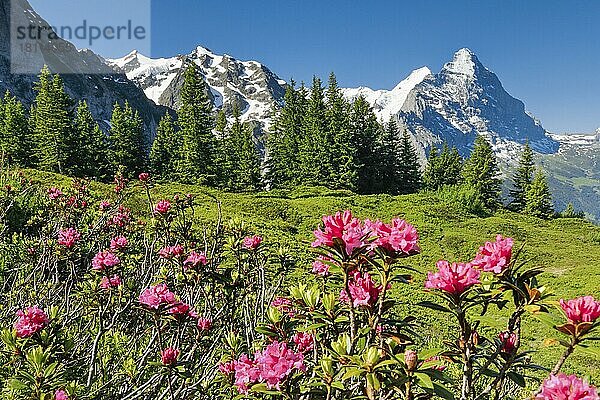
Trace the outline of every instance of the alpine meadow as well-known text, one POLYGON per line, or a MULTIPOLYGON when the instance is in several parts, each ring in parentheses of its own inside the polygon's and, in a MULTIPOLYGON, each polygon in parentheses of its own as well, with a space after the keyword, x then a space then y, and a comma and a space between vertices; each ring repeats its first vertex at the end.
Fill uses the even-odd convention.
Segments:
MULTIPOLYGON (((510 3, 438 5, 448 16, 431 13, 434 28, 455 51, 437 72, 420 66, 390 90, 342 86, 360 74, 360 64, 308 80, 284 80, 259 61, 245 61, 198 46, 188 53, 165 57, 164 45, 174 54, 191 40, 183 32, 194 32, 196 42, 216 34, 210 27, 223 5, 155 1, 115 1, 108 16, 83 3, 58 12, 32 0, 6 0, 0 4, 0 390, 6 400, 214 400, 429 400, 599 400, 600 368, 600 194, 600 133, 559 134, 548 132, 470 48, 460 47, 459 30, 442 30, 453 12, 471 21, 492 4, 500 10, 490 21, 521 28, 510 3), (115 48, 124 44, 109 36, 128 12, 141 19, 144 3, 153 22, 153 58, 134 50, 119 59, 60 37, 34 7, 49 13, 53 24, 68 33, 68 18, 84 16, 84 26, 115 48), (206 20, 191 31, 184 21, 203 15, 206 20), (19 45, 27 26, 38 34, 19 45), (166 31, 159 26, 170 18, 180 22, 166 31)), ((299 51, 315 32, 330 32, 339 49, 306 58, 292 71, 302 75, 307 64, 315 70, 365 41, 339 36, 336 17, 326 26, 310 20, 310 4, 282 4, 279 12, 264 7, 274 24, 284 39, 301 24, 307 36, 289 44, 299 51)), ((247 43, 247 49, 268 48, 259 39, 273 27, 250 22, 252 12, 238 14, 248 5, 239 4, 223 22, 218 38, 247 43)), ((402 29, 358 17, 379 10, 413 12, 423 6, 380 1, 369 6, 347 4, 342 12, 356 29, 402 29)), ((281 65, 295 65, 289 52, 270 46, 281 65)), ((392 40, 371 39, 371 54, 392 40)), ((486 47, 473 35, 477 48, 496 49, 496 39, 486 47)))

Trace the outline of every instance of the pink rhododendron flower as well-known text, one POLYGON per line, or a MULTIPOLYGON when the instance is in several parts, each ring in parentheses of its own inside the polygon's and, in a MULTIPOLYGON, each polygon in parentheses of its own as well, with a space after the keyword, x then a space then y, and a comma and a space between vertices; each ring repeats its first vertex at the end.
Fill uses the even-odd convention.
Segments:
POLYGON ((177 302, 177 301, 171 304, 173 305, 169 308, 168 313, 176 317, 181 318, 186 317, 190 315, 191 309, 190 305, 187 304, 182 302, 177 302))
POLYGON ((67 392, 61 389, 60 389, 56 391, 54 397, 55 400, 69 400, 69 398, 67 392))
POLYGON ((59 188, 53 187, 51 188, 49 188, 47 192, 50 200, 55 200, 62 196, 62 193, 59 188))
POLYGON ((559 373, 558 375, 553 375, 544 381, 540 393, 536 395, 536 400, 596 400, 600 399, 597 392, 596 388, 583 381, 574 375, 567 376, 563 373, 559 373))
POLYGON ((254 360, 249 359, 247 355, 243 354, 239 359, 234 362, 235 380, 235 385, 240 393, 247 393, 250 385, 251 385, 259 381, 260 375, 260 370, 257 364, 254 360))
POLYGON ((466 290, 474 285, 479 284, 480 271, 473 268, 470 264, 458 263, 453 263, 451 264, 447 261, 441 260, 437 262, 438 272, 435 273, 428 272, 428 278, 424 286, 429 289, 437 289, 455 295, 459 295, 465 292, 466 290))
POLYGON ((275 308, 279 311, 283 313, 287 313, 290 317, 293 317, 295 313, 293 308, 292 305, 293 304, 291 300, 287 298, 283 297, 277 297, 271 302, 271 306, 275 308))
POLYGON ((314 336, 311 334, 303 332, 298 332, 293 336, 292 340, 296 345, 297 350, 302 353, 305 353, 314 350, 314 336))
POLYGON ((18 338, 26 338, 31 336, 40 331, 49 324, 49 318, 45 312, 36 306, 28 307, 23 310, 18 310, 16 314, 18 318, 14 326, 18 338))
POLYGON ((61 230, 58 234, 58 244, 67 247, 65 248, 70 248, 74 247, 81 238, 81 234, 77 230, 73 228, 67 228, 69 229, 61 230))
POLYGON ((101 279, 100 287, 103 289, 108 290, 112 288, 116 288, 122 284, 121 278, 117 275, 116 274, 111 277, 110 278, 105 276, 101 279))
POLYGON ((330 275, 329 268, 330 270, 330 265, 324 263, 323 261, 330 261, 321 255, 319 258, 312 263, 312 273, 313 273, 320 276, 325 277, 330 275))
POLYGON ((165 214, 169 212, 171 208, 171 203, 167 200, 162 200, 158 202, 154 208, 154 212, 160 214, 165 214))
MULTIPOLYGON (((423 365, 423 364, 436 361, 440 361, 442 359, 438 356, 433 356, 426 358, 421 365, 423 365)), ((440 364, 432 366, 429 368, 439 371, 443 371, 447 368, 445 365, 441 365, 440 364)))
POLYGON ((365 220, 365 227, 376 237, 372 244, 373 246, 381 248, 391 253, 402 253, 408 255, 415 254, 420 251, 418 244, 418 234, 416 228, 401 219, 393 218, 391 224, 386 224, 379 220, 373 222, 369 220, 365 220))
POLYGON ((516 349, 517 337, 517 333, 505 331, 500 333, 498 337, 502 345, 501 351, 508 354, 512 354, 516 349))
POLYGON ((174 246, 168 246, 162 249, 158 252, 159 256, 165 259, 170 260, 170 259, 182 257, 185 251, 182 245, 176 245, 174 246))
POLYGON ((113 267, 119 264, 120 262, 119 258, 115 255, 109 251, 105 250, 100 252, 96 254, 92 260, 92 269, 96 271, 103 271, 108 268, 113 267))
MULTIPOLYGON (((354 307, 364 306, 369 307, 373 306, 377 301, 382 290, 382 286, 376 286, 370 275, 367 273, 362 274, 356 270, 351 272, 350 279, 348 283, 348 288, 354 307)), ((339 299, 345 302, 349 302, 348 294, 345 289, 342 289, 339 299)))
POLYGON ((263 239, 261 236, 255 235, 254 236, 250 236, 243 239, 243 245, 246 249, 251 250, 255 250, 262 243, 263 239))
POLYGON ((200 331, 208 331, 212 329, 213 324, 211 318, 201 317, 197 319, 197 326, 200 331))
POLYGON ((195 269, 199 266, 201 265, 203 266, 207 265, 208 261, 204 253, 203 252, 199 252, 191 251, 188 256, 186 260, 184 262, 184 266, 186 269, 190 268, 195 269))
POLYGON ((149 308, 154 309, 158 309, 160 306, 173 304, 177 302, 175 295, 169 290, 166 284, 158 284, 145 290, 140 294, 139 298, 139 302, 149 308))
POLYGON ((127 208, 120 204, 116 214, 106 223, 109 225, 115 226, 119 228, 123 228, 127 226, 131 221, 131 210, 127 208))
POLYGON ((364 241, 365 231, 359 219, 353 217, 351 211, 346 210, 343 214, 339 212, 332 216, 325 216, 322 218, 324 229, 320 228, 314 231, 316 239, 312 244, 313 247, 325 246, 332 247, 336 244, 336 241, 343 243, 345 252, 348 255, 352 254, 354 250, 364 245, 364 241))
POLYGON ((110 245, 110 249, 115 251, 124 250, 128 245, 128 241, 125 237, 121 236, 119 236, 112 239, 111 240, 110 245))
POLYGON ((180 353, 181 352, 177 349, 172 347, 164 348, 161 352, 161 361, 163 365, 168 366, 174 366, 177 362, 178 357, 180 353))
POLYGON ((218 365, 218 369, 220 373, 227 376, 234 372, 235 370, 235 361, 231 360, 231 361, 224 362, 220 362, 218 365))
POLYGON ((600 317, 600 302, 596 301, 593 296, 585 296, 566 301, 561 298, 560 303, 561 307, 565 313, 569 321, 574 324, 578 324, 582 322, 593 322, 600 317))
POLYGON ((150 177, 149 173, 140 173, 138 177, 140 181, 145 182, 147 182, 148 181, 150 177))
POLYGON ((255 358, 260 370, 260 380, 266 383, 267 388, 280 390, 280 384, 292 373, 294 369, 301 371, 305 371, 304 358, 302 353, 296 353, 289 349, 287 343, 280 343, 276 341, 266 347, 262 353, 257 353, 255 358))
POLYGON ((105 200, 101 202, 99 208, 101 211, 105 211, 109 209, 111 206, 110 202, 105 200))
POLYGON ((486 272, 492 272, 496 274, 500 274, 507 268, 510 263, 512 255, 512 250, 514 242, 512 238, 503 238, 502 235, 497 235, 496 242, 486 242, 484 246, 480 247, 479 252, 476 257, 471 263, 473 267, 481 269, 486 272))

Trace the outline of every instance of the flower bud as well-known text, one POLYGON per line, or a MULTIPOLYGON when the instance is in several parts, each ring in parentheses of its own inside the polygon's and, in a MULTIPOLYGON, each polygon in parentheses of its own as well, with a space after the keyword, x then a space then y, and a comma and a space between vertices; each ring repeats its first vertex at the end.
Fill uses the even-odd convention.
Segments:
POLYGON ((418 359, 417 352, 413 350, 406 350, 404 355, 405 357, 405 363, 407 367, 408 371, 414 371, 416 367, 418 359))

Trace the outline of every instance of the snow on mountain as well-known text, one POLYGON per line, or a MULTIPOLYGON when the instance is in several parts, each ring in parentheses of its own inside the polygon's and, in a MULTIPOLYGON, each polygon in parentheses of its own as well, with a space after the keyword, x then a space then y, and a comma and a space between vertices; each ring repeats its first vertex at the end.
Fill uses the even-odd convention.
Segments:
POLYGON ((497 76, 483 65, 472 51, 463 47, 455 53, 452 60, 444 65, 438 74, 427 76, 410 91, 397 117, 399 122, 412 133, 423 155, 431 145, 438 145, 444 141, 457 147, 462 154, 468 154, 477 135, 480 134, 489 139, 499 156, 507 161, 514 160, 522 145, 528 141, 535 150, 541 153, 553 153, 558 149, 558 143, 548 136, 541 124, 526 111, 523 103, 506 92, 497 76))
POLYGON ((410 72, 412 73, 391 90, 374 90, 367 87, 351 88, 346 88, 342 89, 343 94, 348 100, 353 101, 360 96, 363 96, 372 106, 375 113, 380 121, 387 122, 391 117, 396 115, 401 109, 408 95, 413 88, 431 74, 431 72, 428 67, 423 67, 410 72))
POLYGON ((243 120, 260 122, 265 128, 269 125, 273 109, 281 107, 286 83, 257 61, 240 61, 226 54, 218 55, 200 45, 190 54, 167 58, 152 59, 135 51, 119 59, 106 60, 110 65, 123 71, 127 77, 137 83, 151 100, 158 104, 174 108, 178 107, 180 90, 183 84, 183 75, 186 65, 191 62, 198 65, 210 89, 208 94, 216 108, 223 108, 230 114, 236 103, 240 108, 243 120))

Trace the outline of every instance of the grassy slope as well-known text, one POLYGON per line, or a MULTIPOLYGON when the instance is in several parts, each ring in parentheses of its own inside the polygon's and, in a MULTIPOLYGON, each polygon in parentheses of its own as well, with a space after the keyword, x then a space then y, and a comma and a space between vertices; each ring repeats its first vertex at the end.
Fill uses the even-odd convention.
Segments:
MULTIPOLYGON (((284 242, 297 251, 299 260, 298 269, 289 279, 296 281, 302 278, 305 282, 311 259, 308 242, 322 215, 350 208, 359 218, 376 218, 389 219, 396 216, 406 219, 417 227, 421 238, 422 254, 409 259, 410 264, 423 273, 415 277, 413 285, 394 288, 394 294, 401 302, 400 313, 404 315, 414 314, 425 327, 427 334, 421 340, 423 346, 437 347, 441 341, 454 327, 452 322, 410 305, 429 296, 422 291, 426 271, 433 269, 437 260, 443 258, 453 261, 466 261, 472 259, 479 245, 499 233, 514 237, 518 246, 525 242, 525 257, 531 261, 531 265, 543 265, 546 271, 540 280, 555 293, 557 299, 590 294, 600 299, 600 228, 580 220, 568 219, 545 221, 505 211, 483 218, 461 213, 455 206, 443 203, 435 194, 419 194, 393 197, 387 195, 359 196, 348 192, 319 189, 283 193, 241 194, 222 193, 197 187, 171 184, 156 186, 152 191, 154 200, 171 197, 177 193, 192 193, 198 195, 197 219, 202 223, 208 223, 216 218, 216 208, 213 201, 202 195, 208 193, 215 195, 220 199, 225 220, 234 216, 242 217, 253 230, 265 237, 268 242, 284 242)), ((526 327, 524 345, 538 351, 533 360, 547 367, 552 367, 562 348, 543 346, 543 338, 558 336, 533 319, 526 327)), ((590 376, 596 385, 600 384, 600 361, 589 356, 575 353, 562 370, 590 376)), ((42 181, 66 186, 70 182, 66 178, 30 171, 30 175, 42 181)), ((134 190, 128 203, 135 210, 142 211, 145 207, 145 194, 140 190, 134 190)), ((108 193, 111 187, 93 184, 93 188, 100 195, 108 193)))

